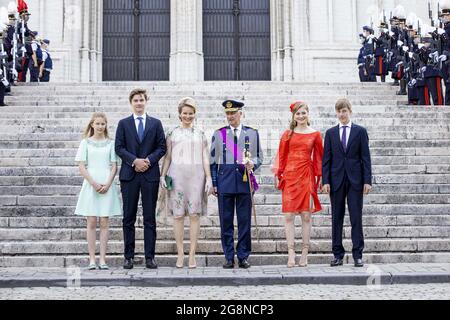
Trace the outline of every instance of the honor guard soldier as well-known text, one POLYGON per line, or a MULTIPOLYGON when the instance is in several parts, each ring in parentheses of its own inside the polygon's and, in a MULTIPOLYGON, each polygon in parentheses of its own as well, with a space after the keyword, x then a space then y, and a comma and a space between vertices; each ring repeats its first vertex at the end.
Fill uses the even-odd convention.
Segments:
POLYGON ((50 41, 48 39, 44 39, 41 44, 42 50, 42 63, 40 67, 39 76, 40 82, 49 82, 50 80, 50 74, 53 69, 53 61, 50 54, 48 50, 48 46, 50 45, 50 41))
POLYGON ((445 105, 450 105, 450 0, 444 0, 440 2, 440 6, 442 10, 439 15, 440 20, 445 32, 445 33, 440 36, 443 38, 443 52, 439 59, 442 67, 441 69, 445 84, 445 105))
POLYGON ((388 75, 388 70, 387 53, 389 49, 389 43, 388 26, 386 22, 381 22, 379 26, 380 33, 379 37, 375 39, 376 48, 375 51, 375 74, 381 77, 381 82, 385 82, 386 79, 386 75, 388 75))
POLYGON ((368 26, 363 26, 363 35, 365 39, 363 46, 363 56, 365 65, 365 69, 367 73, 367 82, 376 82, 375 68, 374 64, 375 42, 374 40, 375 38, 373 34, 374 32, 372 28, 368 26))
POLYGON ((25 1, 19 1, 18 5, 18 9, 20 20, 18 24, 18 31, 20 46, 20 50, 19 54, 21 59, 21 66, 19 76, 19 82, 26 82, 26 76, 30 62, 31 49, 30 47, 31 43, 30 36, 31 32, 29 29, 27 24, 31 15, 28 11, 28 7, 25 1))
POLYGON ((222 245, 226 261, 223 267, 227 269, 234 268, 235 262, 234 233, 234 214, 236 210, 238 226, 238 241, 236 249, 240 268, 246 269, 250 267, 248 260, 251 253, 251 214, 254 209, 253 194, 259 189, 254 172, 263 164, 263 152, 260 145, 260 138, 257 129, 241 124, 242 110, 244 103, 227 99, 223 104, 229 125, 215 131, 212 139, 211 152, 211 173, 215 194, 218 198, 222 245))

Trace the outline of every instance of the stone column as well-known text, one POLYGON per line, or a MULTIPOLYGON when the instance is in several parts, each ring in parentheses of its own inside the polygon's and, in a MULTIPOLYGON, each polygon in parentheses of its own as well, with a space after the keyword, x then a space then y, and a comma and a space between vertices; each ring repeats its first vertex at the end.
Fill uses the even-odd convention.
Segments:
POLYGON ((81 62, 81 82, 90 82, 90 63, 89 59, 90 51, 89 41, 91 32, 91 21, 89 12, 90 10, 90 0, 84 0, 80 2, 82 13, 82 32, 81 30, 82 38, 82 42, 80 50, 81 62))
POLYGON ((203 41, 203 21, 202 0, 185 0, 183 1, 171 0, 171 42, 170 65, 170 81, 177 82, 187 82, 204 81, 203 41))
POLYGON ((294 51, 293 38, 293 21, 295 21, 293 15, 293 7, 295 2, 291 0, 271 0, 271 30, 272 64, 272 81, 290 81, 294 80, 293 69, 293 55, 294 51))

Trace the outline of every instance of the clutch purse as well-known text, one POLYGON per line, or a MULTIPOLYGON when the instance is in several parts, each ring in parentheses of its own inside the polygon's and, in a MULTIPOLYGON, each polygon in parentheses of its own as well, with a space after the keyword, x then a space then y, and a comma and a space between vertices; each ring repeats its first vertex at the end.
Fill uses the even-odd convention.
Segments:
POLYGON ((171 177, 167 175, 165 177, 165 181, 167 186, 167 190, 170 191, 174 190, 173 189, 173 181, 172 177, 171 177))
POLYGON ((278 186, 277 185, 278 190, 279 190, 283 191, 285 187, 285 183, 286 183, 285 179, 281 178, 279 181, 278 186))

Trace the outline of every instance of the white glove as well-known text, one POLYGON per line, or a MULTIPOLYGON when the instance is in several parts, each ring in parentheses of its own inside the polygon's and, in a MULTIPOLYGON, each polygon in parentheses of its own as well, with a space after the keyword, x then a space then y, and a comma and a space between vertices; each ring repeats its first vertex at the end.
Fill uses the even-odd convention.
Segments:
POLYGON ((409 54, 409 58, 411 58, 412 59, 414 55, 415 54, 411 52, 407 53, 409 54))
POLYGON ((441 28, 437 28, 439 29, 437 31, 439 35, 441 35, 445 33, 445 30, 441 28))
POLYGON ((395 34, 394 32, 390 31, 389 30, 389 35, 392 36, 395 34))
POLYGON ((358 64, 358 66, 359 68, 365 66, 363 65, 365 64, 362 63, 358 64))
POLYGON ((165 178, 166 177, 161 177, 160 180, 160 185, 163 189, 167 189, 167 184, 165 178))
POLYGON ((439 56, 438 60, 444 62, 442 61, 447 61, 447 56, 446 55, 443 55, 439 56))
POLYGON ((409 51, 409 47, 407 46, 403 46, 402 48, 404 52, 408 52, 409 51))
POLYGON ((399 47, 403 46, 404 42, 403 43, 400 39, 399 41, 398 39, 397 44, 399 47))
POLYGON ((209 178, 207 178, 206 181, 205 186, 205 190, 204 190, 207 195, 211 195, 213 193, 214 189, 212 182, 213 181, 209 178))
POLYGON ((421 70, 423 72, 425 72, 427 68, 428 67, 422 67, 421 70))

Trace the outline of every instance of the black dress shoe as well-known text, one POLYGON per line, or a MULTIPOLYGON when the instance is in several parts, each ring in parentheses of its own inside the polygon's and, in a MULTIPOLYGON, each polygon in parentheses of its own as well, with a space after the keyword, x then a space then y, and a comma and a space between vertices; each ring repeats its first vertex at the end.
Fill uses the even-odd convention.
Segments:
POLYGON ((156 262, 154 258, 152 259, 147 259, 146 262, 146 268, 149 269, 157 269, 158 267, 156 262))
POLYGON ((0 107, 7 107, 9 105, 5 104, 0 104, 0 107))
POLYGON ((246 269, 250 268, 251 266, 249 262, 248 263, 247 259, 243 259, 243 260, 239 262, 239 268, 246 269))
POLYGON ((356 259, 354 262, 354 266, 357 267, 363 267, 364 265, 363 260, 361 259, 356 259))
POLYGON ((229 260, 227 261, 223 264, 223 268, 226 269, 233 269, 235 265, 234 262, 235 261, 229 260))
POLYGON ((330 264, 331 267, 342 266, 343 264, 343 259, 341 259, 335 258, 330 264))
POLYGON ((123 267, 125 269, 133 269, 134 265, 134 263, 133 259, 125 259, 123 267))

